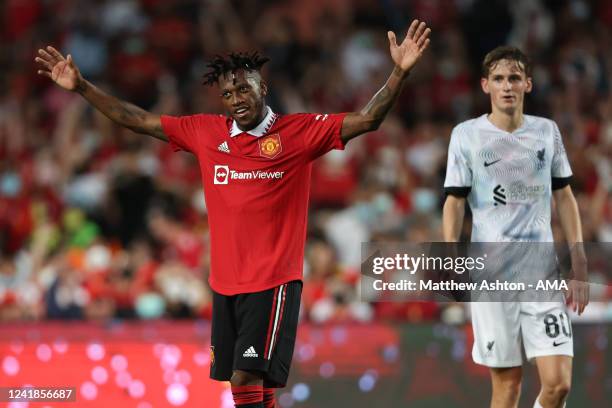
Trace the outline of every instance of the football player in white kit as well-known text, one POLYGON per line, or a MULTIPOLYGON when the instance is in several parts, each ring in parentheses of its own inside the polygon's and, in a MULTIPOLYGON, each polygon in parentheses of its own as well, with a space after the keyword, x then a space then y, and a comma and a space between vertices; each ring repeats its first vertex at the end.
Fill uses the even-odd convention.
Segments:
POLYGON ((529 59, 517 48, 505 46, 494 49, 483 60, 482 89, 491 99, 491 113, 463 122, 454 128, 451 137, 445 183, 446 199, 443 210, 443 231, 445 242, 458 242, 462 228, 466 199, 473 214, 472 242, 552 242, 551 215, 551 201, 553 197, 565 237, 571 252, 573 273, 580 273, 583 280, 570 280, 565 295, 566 302, 471 302, 472 318, 475 341, 472 354, 475 362, 489 367, 492 381, 491 408, 518 407, 522 374, 522 345, 527 359, 535 362, 541 383, 541 389, 533 407, 562 408, 570 388, 573 350, 572 332, 566 304, 580 315, 588 303, 588 285, 586 281, 586 258, 582 249, 582 233, 578 208, 569 183, 572 174, 558 127, 552 120, 523 114, 524 96, 533 89, 529 59))

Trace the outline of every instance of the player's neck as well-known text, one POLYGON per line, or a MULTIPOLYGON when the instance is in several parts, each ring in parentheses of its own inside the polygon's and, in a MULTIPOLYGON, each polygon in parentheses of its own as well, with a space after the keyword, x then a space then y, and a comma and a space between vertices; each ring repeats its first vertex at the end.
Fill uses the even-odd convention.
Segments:
POLYGON ((248 125, 244 128, 237 123, 236 124, 240 130, 244 131, 242 132, 247 132, 256 128, 264 121, 266 117, 268 112, 268 108, 266 104, 264 104, 257 117, 252 123, 248 125))
POLYGON ((497 110, 493 106, 492 113, 488 115, 489 121, 498 128, 507 132, 511 133, 521 127, 524 121, 523 111, 518 109, 510 113, 497 110))

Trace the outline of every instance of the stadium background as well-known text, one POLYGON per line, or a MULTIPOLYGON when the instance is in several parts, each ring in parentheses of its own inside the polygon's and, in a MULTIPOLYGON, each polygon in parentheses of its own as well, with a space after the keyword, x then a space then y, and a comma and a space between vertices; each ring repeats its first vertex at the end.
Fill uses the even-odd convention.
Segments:
MULTIPOLYGON (((173 154, 165 144, 119 128, 88 107, 83 100, 52 85, 46 78, 37 76, 33 60, 37 47, 51 44, 72 55, 85 77, 116 95, 153 111, 174 114, 222 111, 216 89, 202 86, 206 58, 230 50, 260 50, 272 59, 263 71, 272 91, 268 102, 277 112, 334 112, 360 109, 384 81, 391 68, 385 31, 402 32, 413 17, 427 21, 433 30, 431 46, 413 73, 395 109, 377 132, 350 142, 345 152, 331 152, 316 162, 313 175, 302 319, 290 385, 280 395, 280 407, 385 406, 446 407, 486 406, 490 390, 487 371, 470 362, 471 331, 463 305, 423 303, 360 303, 357 294, 361 242, 375 240, 421 242, 441 240, 442 185, 450 130, 457 122, 488 111, 488 99, 479 91, 479 66, 484 53, 499 44, 517 44, 534 59, 534 90, 527 100, 526 112, 551 117, 559 123, 575 176, 573 186, 582 214, 585 241, 612 241, 612 213, 610 205, 612 134, 612 2, 601 0, 337 0, 333 1, 3 0, 0 10, 0 386, 29 384, 76 386, 80 406, 160 407, 165 405, 231 407, 231 395, 224 385, 207 381, 210 293, 205 281, 208 270, 207 221, 197 163, 188 153, 173 154)), ((602 275, 586 315, 574 320, 575 352, 574 382, 568 406, 607 407, 612 399, 612 356, 608 344, 612 334, 612 293, 602 275)), ((527 369, 522 406, 531 406, 538 388, 534 368, 527 369)), ((0 403, 13 408, 29 405, 0 403)))

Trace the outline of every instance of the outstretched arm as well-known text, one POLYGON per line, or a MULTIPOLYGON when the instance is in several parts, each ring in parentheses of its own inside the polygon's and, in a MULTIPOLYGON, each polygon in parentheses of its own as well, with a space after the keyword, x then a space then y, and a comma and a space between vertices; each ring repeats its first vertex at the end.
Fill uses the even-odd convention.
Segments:
POLYGON ((93 106, 109 118, 120 125, 139 133, 147 134, 162 140, 168 140, 162 129, 160 115, 150 113, 134 105, 116 98, 104 92, 83 78, 78 68, 69 54, 65 59, 62 54, 53 47, 49 46, 45 49, 38 49, 39 56, 34 59, 41 67, 37 74, 49 77, 59 86, 66 90, 79 93, 93 106))
POLYGON ((398 45, 395 34, 389 30, 388 35, 390 46, 390 52, 395 65, 394 69, 383 87, 376 93, 365 107, 359 112, 353 112, 346 115, 342 125, 341 137, 344 143, 361 134, 375 130, 379 127, 396 100, 401 91, 405 79, 412 68, 420 58, 430 42, 428 37, 431 31, 423 21, 414 20, 411 24, 407 34, 402 43, 398 45))

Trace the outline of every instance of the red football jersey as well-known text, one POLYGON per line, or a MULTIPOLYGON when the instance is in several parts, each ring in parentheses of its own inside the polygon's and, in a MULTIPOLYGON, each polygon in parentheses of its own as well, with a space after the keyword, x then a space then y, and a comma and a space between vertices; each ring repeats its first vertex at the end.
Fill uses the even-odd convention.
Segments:
POLYGON ((199 161, 209 219, 211 248, 211 267, 209 282, 214 291, 226 295, 261 291, 294 280, 302 279, 304 252, 312 161, 332 149, 344 149, 340 135, 344 114, 302 114, 276 115, 269 108, 263 123, 247 133, 240 131, 231 118, 219 115, 200 114, 180 117, 162 116, 163 130, 176 150, 184 150, 194 153, 199 161))

